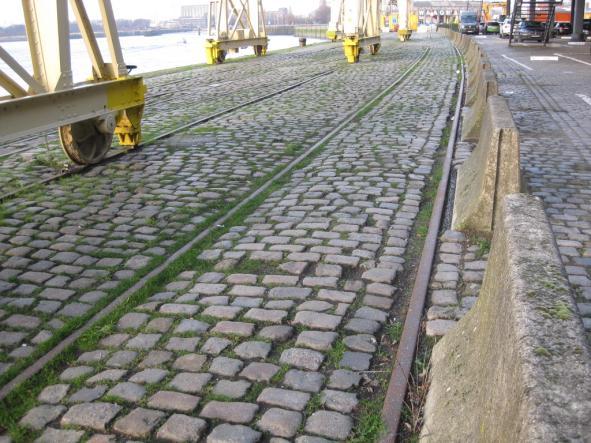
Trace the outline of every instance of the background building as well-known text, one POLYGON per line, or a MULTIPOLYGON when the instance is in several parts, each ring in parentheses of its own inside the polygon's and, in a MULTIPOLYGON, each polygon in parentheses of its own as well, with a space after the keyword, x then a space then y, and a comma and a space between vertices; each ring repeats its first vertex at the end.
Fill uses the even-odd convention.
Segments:
POLYGON ((207 18, 209 6, 209 1, 203 1, 195 4, 189 5, 181 6, 181 15, 179 19, 180 26, 184 28, 199 29, 199 28, 203 29, 207 27, 207 18))

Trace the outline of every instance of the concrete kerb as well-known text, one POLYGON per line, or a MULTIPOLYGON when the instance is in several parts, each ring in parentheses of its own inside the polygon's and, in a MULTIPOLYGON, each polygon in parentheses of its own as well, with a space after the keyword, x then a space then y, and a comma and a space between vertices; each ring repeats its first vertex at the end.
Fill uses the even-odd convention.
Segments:
POLYGON ((463 113, 461 139, 463 141, 477 141, 479 137, 483 115, 486 109, 486 104, 489 97, 498 95, 498 87, 495 74, 491 69, 485 69, 482 74, 477 85, 474 93, 476 96, 471 107, 466 109, 463 113))
POLYGON ((490 257, 476 306, 433 348, 431 382, 425 409, 425 422, 421 437, 422 442, 506 441, 525 442, 589 441, 591 434, 591 356, 585 341, 583 328, 568 282, 565 278, 559 253, 541 202, 538 198, 523 194, 513 194, 505 197, 499 223, 495 229, 490 257))
POLYGON ((458 173, 452 222, 452 229, 462 231, 470 231, 488 234, 492 232, 499 215, 501 204, 504 196, 521 191, 519 135, 505 98, 498 96, 493 96, 488 98, 485 108, 478 144, 470 156, 459 169, 458 173))

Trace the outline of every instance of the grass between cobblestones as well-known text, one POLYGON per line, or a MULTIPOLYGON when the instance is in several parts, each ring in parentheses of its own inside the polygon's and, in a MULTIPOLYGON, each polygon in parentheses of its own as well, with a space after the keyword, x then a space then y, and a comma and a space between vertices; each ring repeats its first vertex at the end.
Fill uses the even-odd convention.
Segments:
MULTIPOLYGON (((162 290, 182 272, 189 270, 201 273, 212 271, 215 263, 197 259, 201 252, 211 247, 220 236, 228 232, 231 227, 241 225, 248 216, 271 194, 288 182, 292 173, 309 165, 315 157, 321 153, 327 144, 322 144, 294 167, 291 172, 273 182, 267 189, 245 205, 223 225, 215 226, 208 236, 199 242, 191 249, 175 260, 161 273, 147 282, 145 286, 125 300, 112 312, 94 325, 77 340, 51 361, 38 373, 15 388, 0 404, 0 432, 8 431, 14 442, 31 442, 41 433, 19 426, 18 422, 25 412, 37 405, 37 396, 45 386, 59 382, 59 375, 66 366, 77 358, 78 354, 95 348, 100 340, 111 333, 118 319, 135 307, 145 302, 148 297, 162 290)), ((151 261, 149 266, 136 276, 121 283, 118 287, 111 291, 107 299, 88 314, 70 323, 45 344, 39 346, 38 351, 0 377, 0 383, 4 384, 56 345, 67 336, 82 326, 94 315, 164 261, 165 257, 157 257, 151 261)), ((205 221, 194 231, 184 237, 171 247, 170 251, 177 250, 205 228, 211 226, 214 222, 233 208, 233 204, 227 203, 219 206, 219 210, 205 221)), ((257 189, 286 166, 280 166, 266 176, 255 182, 252 191, 257 189)), ((274 377, 282 377, 289 368, 285 365, 274 377)), ((246 262, 245 269, 256 264, 246 262)), ((258 395, 253 388, 251 395, 258 395)), ((201 316, 199 320, 208 321, 201 316)))
MULTIPOLYGON (((69 322, 61 329, 55 332, 52 338, 39 345, 34 353, 30 356, 22 359, 6 372, 0 376, 0 386, 5 385, 22 371, 55 346, 66 337, 81 327, 97 313, 104 308, 113 300, 131 287, 156 267, 165 261, 165 257, 153 257, 145 268, 137 272, 135 276, 120 283, 116 288, 106 291, 108 295, 103 301, 99 302, 83 316, 74 319, 69 322)), ((212 204, 204 212, 215 210, 214 214, 198 225, 194 231, 186 235, 176 243, 167 249, 167 254, 176 251, 201 231, 208 227, 220 217, 233 208, 234 203, 212 204)), ((286 166, 279 166, 264 177, 254 181, 251 190, 257 189, 286 166)), ((43 192, 43 187, 39 186, 27 193, 31 199, 37 194, 43 192)), ((84 177, 86 189, 92 190, 92 182, 97 178, 91 177, 84 177)), ((82 176, 76 175, 62 179, 71 183, 83 180, 82 176)), ((0 205, 0 222, 5 215, 0 205)), ((112 193, 126 190, 115 188, 112 193)), ((107 257, 113 257, 112 252, 107 257)), ((101 254, 95 254, 98 259, 101 254)), ((10 307, 4 309, 9 311, 10 307)))

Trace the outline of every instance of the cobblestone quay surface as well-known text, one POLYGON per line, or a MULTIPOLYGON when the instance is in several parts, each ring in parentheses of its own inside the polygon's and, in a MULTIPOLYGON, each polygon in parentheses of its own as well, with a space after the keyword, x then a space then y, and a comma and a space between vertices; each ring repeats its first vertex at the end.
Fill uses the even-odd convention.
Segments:
MULTIPOLYGON (((354 436, 360 379, 368 377, 380 332, 398 295, 397 276, 403 271, 408 240, 418 213, 426 181, 431 175, 457 82, 455 53, 446 38, 417 36, 405 46, 387 39, 380 53, 353 66, 335 60, 336 72, 288 93, 216 120, 207 129, 197 128, 80 176, 52 184, 35 194, 5 203, 0 230, 3 358, 6 371, 62 329, 116 295, 117 289, 171 251, 185 234, 198 231, 200 223, 218 210, 219 201, 236 202, 260 179, 330 132, 345 115, 386 88, 429 48, 429 53, 406 80, 329 141, 309 163, 296 171, 241 222, 198 256, 207 272, 185 269, 170 283, 97 333, 96 344, 78 352, 34 393, 36 400, 18 419, 11 435, 48 442, 155 440, 225 442, 287 441, 308 442, 344 441, 354 436)), ((294 53, 305 66, 310 53, 294 53)))
MULTIPOLYGON (((258 97, 284 88, 342 65, 341 48, 331 44, 323 44, 296 51, 287 51, 283 54, 274 54, 271 61, 265 58, 229 63, 214 68, 202 67, 183 69, 165 74, 144 77, 148 89, 144 114, 142 121, 143 139, 147 140, 167 130, 173 129, 192 121, 241 104, 258 97)), ((0 184, 1 194, 12 192, 41 178, 52 176, 71 163, 62 151, 56 131, 50 131, 34 137, 26 137, 0 145, 0 184), (8 155, 18 150, 18 154, 8 155)))

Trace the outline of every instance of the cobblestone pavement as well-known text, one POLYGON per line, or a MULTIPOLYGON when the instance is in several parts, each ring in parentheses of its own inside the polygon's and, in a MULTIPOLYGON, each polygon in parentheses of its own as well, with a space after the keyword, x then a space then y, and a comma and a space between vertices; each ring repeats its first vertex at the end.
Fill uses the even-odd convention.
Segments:
MULTIPOLYGON (((29 430, 28 438, 43 441, 104 441, 147 440, 227 442, 288 441, 315 443, 345 440, 354 435, 358 385, 363 377, 372 377, 370 369, 379 333, 397 296, 396 277, 403 269, 408 238, 419 211, 423 188, 431 173, 455 89, 455 56, 447 39, 418 39, 419 35, 393 57, 387 44, 382 58, 368 65, 351 66, 334 77, 279 99, 263 108, 252 130, 253 110, 231 116, 227 123, 230 128, 242 121, 248 124, 232 134, 243 134, 244 140, 265 139, 276 133, 310 143, 314 140, 306 132, 319 123, 325 131, 341 112, 334 98, 334 89, 343 84, 348 111, 367 94, 366 87, 383 88, 424 46, 432 47, 428 56, 398 88, 330 141, 309 165, 293 173, 287 183, 271 194, 241 225, 234 227, 199 257, 211 265, 210 272, 185 271, 160 292, 120 318, 109 330, 103 330, 98 345, 81 353, 59 373, 54 384, 40 388, 37 404, 22 417, 19 427, 29 430), (259 130, 269 117, 277 118, 273 132, 259 130), (325 121, 317 109, 330 110, 325 121)), ((195 133, 180 139, 195 145, 195 133)), ((162 204, 167 208, 176 200, 171 198, 162 204)), ((177 187, 165 195, 178 196, 177 187)))
POLYGON ((525 47, 511 49, 493 39, 480 42, 488 53, 499 81, 499 93, 507 98, 521 137, 521 161, 529 191, 543 199, 570 283, 575 291, 579 309, 586 331, 591 331, 591 154, 590 146, 591 130, 589 123, 591 108, 580 96, 591 97, 591 67, 563 58, 556 62, 538 62, 529 60, 531 55, 550 55, 557 52, 583 58, 587 63, 591 62, 587 48, 585 56, 575 55, 581 49, 525 47), (530 67, 531 71, 502 58, 502 53, 530 67))
POLYGON ((0 205, 0 371, 15 370, 14 362, 43 351, 62 331, 99 308, 122 291, 129 281, 137 277, 178 247, 177 243, 219 211, 221 206, 235 203, 260 181, 293 159, 301 150, 314 144, 330 131, 352 110, 364 103, 390 84, 415 61, 426 42, 407 47, 388 40, 380 56, 351 67, 345 65, 333 74, 268 101, 253 105, 139 151, 131 153, 121 160, 96 167, 88 173, 53 183, 27 195, 0 205))
MULTIPOLYGON (((145 82, 148 88, 144 117, 142 121, 143 139, 147 140, 159 134, 200 118, 240 104, 314 76, 343 64, 341 47, 331 44, 323 44, 258 59, 230 63, 214 67, 202 67, 146 77, 145 82)), ((0 146, 0 184, 1 194, 12 192, 39 179, 52 176, 71 164, 60 147, 56 131, 49 131, 33 138, 27 137, 0 146), (6 157, 4 155, 25 148, 31 148, 24 152, 6 157)))
MULTIPOLYGON (((440 236, 431 277, 425 327, 425 332, 428 336, 437 337, 445 335, 468 311, 476 302, 484 276, 490 246, 490 242, 484 238, 468 238, 462 233, 448 229, 440 236)), ((451 175, 454 185, 458 169, 469 156, 476 145, 468 142, 462 142, 457 140, 453 158, 451 175)), ((451 208, 447 208, 449 215, 444 222, 443 228, 449 228, 451 224, 451 208)), ((453 187, 448 192, 453 193, 453 187)), ((454 203, 448 199, 448 204, 454 203)))
POLYGON ((446 334, 468 311, 476 302, 482 282, 488 257, 488 241, 482 239, 478 242, 468 238, 460 232, 448 230, 441 236, 430 286, 429 308, 427 312, 426 331, 427 336, 441 336, 446 334))

